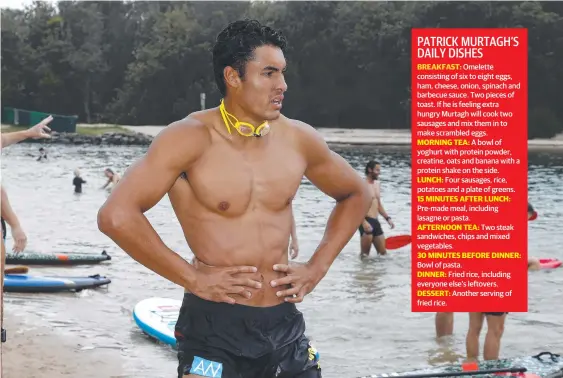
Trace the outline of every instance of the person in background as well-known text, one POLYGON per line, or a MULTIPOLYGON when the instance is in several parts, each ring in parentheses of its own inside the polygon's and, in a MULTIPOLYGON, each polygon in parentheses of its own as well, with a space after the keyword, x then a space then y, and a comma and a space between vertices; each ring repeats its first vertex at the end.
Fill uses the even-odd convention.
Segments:
POLYGON ((42 146, 39 150, 40 155, 37 159, 37 161, 45 160, 47 159, 47 155, 46 151, 42 146))
POLYGON ((529 201, 528 203, 527 212, 528 216, 528 220, 533 220, 531 219, 538 215, 537 214, 533 206, 529 201))
POLYGON ((80 170, 79 169, 75 169, 74 174, 75 176, 73 180, 74 190, 75 193, 82 193, 82 184, 85 184, 86 182, 81 176, 80 170))
POLYGON ((21 252, 25 249, 27 242, 27 237, 23 229, 20 224, 19 220, 17 216, 13 210, 10 203, 6 192, 3 186, 0 186, 1 194, 1 212, 2 234, 3 241, 5 242, 7 230, 6 223, 10 226, 11 231, 13 240, 13 245, 12 250, 17 253, 21 252))
POLYGON ((379 255, 386 255, 385 237, 379 221, 377 217, 381 214, 392 230, 394 228, 394 224, 390 217, 384 209, 381 199, 381 191, 379 178, 381 170, 381 166, 379 162, 371 160, 366 165, 365 169, 366 181, 370 189, 372 197, 372 201, 371 206, 359 228, 361 246, 361 252, 360 257, 363 258, 369 256, 372 244, 379 255))
POLYGON ((52 137, 47 133, 51 130, 47 125, 51 122, 53 118, 52 116, 48 116, 39 123, 32 127, 26 130, 6 133, 2 133, 2 136, 0 140, 0 144, 1 148, 7 147, 10 145, 18 143, 26 139, 30 138, 35 139, 44 138, 48 138, 52 137))
POLYGON ((469 312, 469 328, 466 339, 467 362, 474 362, 478 360, 479 352, 479 338, 484 319, 487 321, 487 332, 484 343, 483 358, 485 360, 497 360, 499 356, 501 339, 504 331, 504 326, 507 312, 469 312))
POLYGON ((439 339, 445 336, 449 336, 453 334, 454 316, 454 312, 437 312, 435 316, 435 320, 436 336, 439 339))
POLYGON ((116 186, 120 179, 120 176, 113 171, 112 169, 108 168, 104 169, 104 173, 108 179, 108 180, 104 186, 102 186, 102 190, 103 189, 107 188, 111 183, 112 185, 113 183, 112 188, 116 186))
MULTIPOLYGON (((2 198, 1 199, 2 237, 0 243, 1 252, 0 259, 0 323, 2 335, 2 342, 5 342, 5 330, 3 327, 3 291, 4 279, 5 257, 6 253, 5 248, 5 241, 6 227, 5 223, 10 224, 13 236, 15 231, 19 231, 13 225, 18 226, 19 222, 11 224, 9 223, 14 221, 10 217, 15 215, 14 213, 10 214, 11 209, 6 192, 0 184, 2 198), (6 216, 6 221, 3 220, 6 216)), ((8 133, 2 133, 0 139, 0 149, 22 141, 29 138, 37 139, 40 138, 51 138, 48 133, 50 129, 47 125, 53 120, 53 116, 48 116, 36 125, 26 130, 8 133)), ((14 236, 14 245, 13 249, 24 250, 27 242, 27 238, 25 234, 21 235, 14 236)))
MULTIPOLYGON (((448 336, 453 334, 454 312, 440 312, 435 314, 435 322, 436 334, 437 338, 441 338, 443 336, 448 336)), ((536 258, 532 257, 528 257, 528 270, 533 271, 541 269, 540 261, 536 258)), ((528 201, 527 212, 529 221, 533 216, 537 215, 535 210, 532 204, 528 201)), ((482 320, 477 319, 478 316, 476 316, 476 322, 475 327, 479 326, 479 333, 482 326, 482 320)))

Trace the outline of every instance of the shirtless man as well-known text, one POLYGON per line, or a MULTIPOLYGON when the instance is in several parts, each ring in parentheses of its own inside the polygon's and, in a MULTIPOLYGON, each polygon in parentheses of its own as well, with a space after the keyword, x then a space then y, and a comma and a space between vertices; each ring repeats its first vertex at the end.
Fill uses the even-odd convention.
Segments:
POLYGON ((359 229, 361 237, 361 258, 369 256, 372 244, 375 248, 378 254, 382 255, 386 255, 385 238, 381 226, 377 218, 380 213, 393 230, 394 224, 383 207, 381 199, 379 178, 381 166, 378 162, 372 160, 368 162, 365 168, 366 180, 370 188, 372 201, 369 209, 359 229))
POLYGON ((113 171, 112 169, 108 168, 104 169, 104 173, 108 180, 102 187, 101 189, 105 189, 106 188, 111 184, 112 184, 111 190, 118 184, 120 180, 120 176, 113 171))
POLYGON ((318 355, 306 336, 303 315, 296 307, 327 273, 334 260, 349 241, 368 210, 371 197, 367 185, 345 160, 330 150, 321 135, 309 125, 283 116, 280 111, 287 86, 284 76, 286 39, 281 33, 254 21, 236 21, 225 28, 218 36, 213 49, 213 66, 217 85, 224 98, 219 107, 196 112, 168 126, 153 141, 146 154, 128 169, 98 213, 98 227, 138 262, 185 289, 184 300, 176 326, 179 377, 267 378, 280 377, 308 378, 321 377, 318 355), (336 201, 322 240, 311 258, 305 263, 288 262, 288 248, 292 225, 292 201, 303 176, 336 201), (143 213, 158 203, 167 192, 195 260, 193 266, 165 245, 143 213))
POLYGON ((0 186, 1 198, 1 212, 2 235, 3 243, 5 243, 7 231, 6 222, 9 226, 12 234, 13 244, 12 250, 16 253, 22 252, 25 248, 27 243, 27 237, 22 227, 16 214, 13 210, 6 192, 3 186, 0 186))
MULTIPOLYGON (((26 139, 31 138, 35 139, 42 138, 51 138, 48 133, 50 129, 47 125, 52 121, 53 117, 48 116, 37 124, 26 130, 16 132, 2 133, 0 139, 0 149, 20 142, 26 139)), ((4 279, 5 257, 6 252, 4 242, 6 229, 5 228, 4 219, 2 219, 2 236, 0 242, 0 321, 2 341, 4 343, 6 334, 3 325, 3 291, 4 279)), ((11 226, 9 218, 16 214, 5 214, 11 210, 6 193, 2 187, 2 201, 4 206, 2 206, 2 218, 6 217, 6 219, 11 226)), ((14 235, 14 230, 12 227, 12 233, 14 237, 16 245, 23 250, 28 239, 23 232, 18 236, 14 235)), ((1 357, 1 342, 0 345, 0 373, 2 368, 1 357)))

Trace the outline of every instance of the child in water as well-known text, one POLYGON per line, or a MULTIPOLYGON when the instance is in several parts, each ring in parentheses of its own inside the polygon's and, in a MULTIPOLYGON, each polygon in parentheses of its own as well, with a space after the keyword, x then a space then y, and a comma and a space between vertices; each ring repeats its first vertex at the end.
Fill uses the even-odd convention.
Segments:
POLYGON ((75 188, 74 191, 76 193, 82 193, 82 184, 84 184, 87 182, 81 177, 79 169, 75 169, 74 174, 75 176, 73 180, 73 184, 75 188))

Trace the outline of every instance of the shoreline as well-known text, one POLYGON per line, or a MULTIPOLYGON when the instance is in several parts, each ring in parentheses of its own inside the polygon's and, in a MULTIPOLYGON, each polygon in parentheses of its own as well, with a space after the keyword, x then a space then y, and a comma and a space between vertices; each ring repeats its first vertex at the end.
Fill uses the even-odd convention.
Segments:
POLYGON ((35 315, 28 313, 23 314, 13 310, 16 306, 10 303, 4 314, 4 327, 7 331, 7 340, 2 347, 2 378, 39 378, 60 376, 92 378, 105 377, 122 377, 123 371, 121 358, 119 351, 101 348, 87 349, 81 346, 79 338, 68 334, 59 333, 51 326, 47 324, 35 315))
MULTIPOLYGON (((139 126, 96 124, 78 124, 77 127, 86 128, 108 128, 123 129, 123 133, 117 132, 111 132, 98 135, 93 135, 58 133, 53 134, 53 138, 45 140, 26 140, 21 143, 83 145, 124 145, 149 146, 154 137, 167 126, 139 126)), ((406 149, 411 149, 411 132, 407 129, 400 130, 390 129, 353 129, 317 128, 318 132, 323 136, 327 144, 333 147, 342 148, 365 148, 406 149)), ((563 135, 558 135, 550 139, 534 139, 528 140, 528 152, 563 152, 563 135)))

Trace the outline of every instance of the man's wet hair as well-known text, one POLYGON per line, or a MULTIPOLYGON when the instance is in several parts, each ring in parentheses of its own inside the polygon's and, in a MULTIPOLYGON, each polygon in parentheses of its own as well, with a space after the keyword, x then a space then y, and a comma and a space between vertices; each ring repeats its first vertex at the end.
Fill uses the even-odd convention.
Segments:
POLYGON ((251 60, 255 49, 262 46, 267 45, 280 48, 284 53, 287 45, 286 37, 279 31, 263 25, 258 20, 246 20, 234 21, 218 34, 213 50, 213 65, 216 84, 222 96, 226 96, 226 84, 224 78, 224 71, 225 67, 230 66, 236 70, 241 78, 244 78, 245 73, 246 63, 251 60))
POLYGON ((369 170, 373 170, 376 166, 376 165, 380 165, 380 163, 378 161, 372 160, 366 164, 365 170, 365 174, 368 174, 369 172, 369 170))

